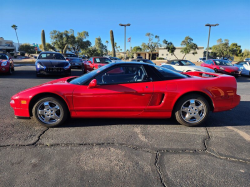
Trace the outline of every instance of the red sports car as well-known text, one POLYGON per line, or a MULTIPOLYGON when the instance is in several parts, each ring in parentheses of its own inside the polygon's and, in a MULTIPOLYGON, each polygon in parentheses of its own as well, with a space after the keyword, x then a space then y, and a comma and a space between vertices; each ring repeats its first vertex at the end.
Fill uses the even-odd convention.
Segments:
POLYGON ((13 109, 16 116, 21 117, 29 117, 33 116, 37 121, 46 126, 51 127, 62 124, 70 115, 73 118, 170 118, 173 114, 179 123, 188 126, 194 126, 203 123, 207 118, 210 111, 216 112, 229 110, 237 106, 240 101, 240 97, 237 93, 237 82, 233 76, 223 75, 214 73, 194 72, 190 72, 182 74, 157 66, 146 63, 130 62, 123 62, 119 63, 112 63, 90 72, 79 77, 69 77, 56 80, 25 90, 12 96, 10 104, 13 109))
POLYGON ((92 57, 90 58, 86 61, 83 62, 82 67, 82 72, 85 73, 86 73, 99 68, 105 65, 112 63, 112 62, 109 58, 103 57, 92 57))
POLYGON ((210 59, 208 60, 207 60, 201 64, 201 66, 209 68, 214 70, 215 72, 220 73, 232 75, 236 77, 238 77, 240 74, 240 72, 238 68, 234 66, 233 65, 231 62, 225 60, 215 59, 210 59))
POLYGON ((13 60, 6 55, 2 53, 0 53, 0 73, 11 74, 12 74, 13 70, 14 72, 14 67, 13 60))

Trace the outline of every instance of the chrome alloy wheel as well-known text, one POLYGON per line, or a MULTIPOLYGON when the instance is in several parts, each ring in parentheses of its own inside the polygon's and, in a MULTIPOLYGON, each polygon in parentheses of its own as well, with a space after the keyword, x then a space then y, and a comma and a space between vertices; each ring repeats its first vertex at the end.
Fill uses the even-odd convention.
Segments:
POLYGON ((63 119, 62 118, 61 110, 58 104, 54 101, 46 101, 41 103, 40 104, 37 108, 37 116, 41 122, 45 123, 46 124, 53 124, 63 119))
POLYGON ((195 99, 191 99, 184 102, 184 103, 181 107, 181 118, 188 123, 196 123, 201 121, 206 115, 206 106, 201 100, 195 99))

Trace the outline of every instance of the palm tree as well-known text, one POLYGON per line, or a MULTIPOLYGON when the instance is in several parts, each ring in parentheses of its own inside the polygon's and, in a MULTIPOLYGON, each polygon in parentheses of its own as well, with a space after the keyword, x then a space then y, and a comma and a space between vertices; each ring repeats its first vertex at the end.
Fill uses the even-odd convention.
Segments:
POLYGON ((109 41, 107 39, 105 43, 107 44, 107 54, 108 52, 108 45, 109 41))
POLYGON ((19 47, 19 40, 17 35, 17 31, 16 31, 18 26, 16 25, 12 25, 11 27, 15 30, 17 39, 18 41, 18 49, 19 47))

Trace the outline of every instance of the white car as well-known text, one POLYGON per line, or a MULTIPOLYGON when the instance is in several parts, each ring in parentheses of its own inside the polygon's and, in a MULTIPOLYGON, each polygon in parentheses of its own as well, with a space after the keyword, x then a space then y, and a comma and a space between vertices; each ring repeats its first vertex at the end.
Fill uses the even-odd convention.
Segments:
POLYGON ((207 58, 199 58, 197 62, 204 62, 206 59, 207 58))
POLYGON ((116 57, 109 57, 109 59, 113 62, 122 62, 122 60, 116 57))
POLYGON ((181 72, 198 71, 214 73, 214 70, 209 68, 198 66, 197 66, 193 63, 187 60, 172 60, 162 64, 160 65, 165 68, 172 69, 174 68, 176 72, 177 71, 181 72))
POLYGON ((250 76, 250 61, 241 61, 233 65, 239 68, 239 71, 241 71, 241 75, 245 75, 250 76))

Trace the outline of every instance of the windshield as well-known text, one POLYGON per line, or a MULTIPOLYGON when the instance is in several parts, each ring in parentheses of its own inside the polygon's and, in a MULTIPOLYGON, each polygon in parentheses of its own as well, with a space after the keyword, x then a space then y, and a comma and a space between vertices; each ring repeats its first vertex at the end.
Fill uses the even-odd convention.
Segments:
POLYGON ((6 55, 0 54, 0 59, 7 59, 6 55))
POLYGON ((185 66, 195 65, 195 64, 191 62, 186 60, 185 61, 181 60, 183 61, 179 61, 185 66))
POLYGON ((69 83, 78 85, 82 85, 87 81, 96 75, 100 72, 110 67, 110 65, 107 65, 103 66, 99 68, 88 73, 74 79, 69 82, 69 83))
POLYGON ((217 65, 228 66, 232 66, 232 63, 228 61, 224 60, 214 60, 216 64, 217 65))
POLYGON ((161 75, 165 78, 172 78, 174 77, 185 78, 189 76, 182 74, 175 71, 170 70, 166 68, 163 68, 159 66, 152 66, 155 67, 157 71, 159 71, 161 75))
POLYGON ((112 63, 112 61, 110 59, 106 58, 94 58, 94 63, 108 64, 112 63))
POLYGON ((65 60, 65 59, 61 54, 57 53, 42 53, 40 54, 38 59, 54 59, 61 60, 65 60))

